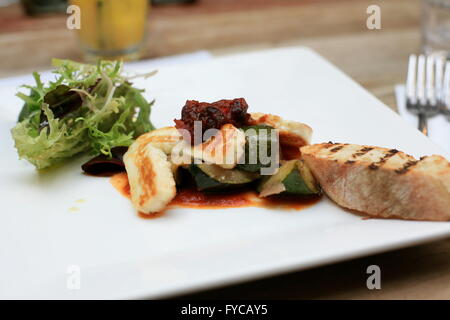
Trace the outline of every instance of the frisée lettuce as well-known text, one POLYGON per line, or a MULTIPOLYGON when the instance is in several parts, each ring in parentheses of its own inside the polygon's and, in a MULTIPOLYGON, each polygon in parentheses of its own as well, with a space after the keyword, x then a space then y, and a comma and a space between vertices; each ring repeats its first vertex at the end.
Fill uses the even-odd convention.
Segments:
MULTIPOLYGON (((151 108, 153 101, 148 103, 142 94, 143 90, 132 87, 131 77, 126 77, 122 72, 123 62, 100 61, 97 65, 82 64, 68 60, 53 59, 52 63, 55 68, 56 79, 45 84, 41 80, 39 73, 33 73, 36 84, 32 86, 23 86, 31 91, 28 95, 21 92, 17 94, 25 103, 19 115, 18 122, 11 131, 19 157, 27 160, 40 169, 46 168, 82 152, 88 152, 93 155, 101 154, 111 156, 111 148, 116 147, 128 147, 137 136, 154 129, 150 119, 151 108)), ((144 76, 151 76, 153 72, 144 76)))

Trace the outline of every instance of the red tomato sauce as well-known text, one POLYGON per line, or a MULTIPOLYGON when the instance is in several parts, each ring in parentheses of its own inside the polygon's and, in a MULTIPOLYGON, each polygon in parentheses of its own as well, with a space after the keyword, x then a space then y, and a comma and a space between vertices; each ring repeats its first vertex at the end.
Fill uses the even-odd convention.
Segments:
MULTIPOLYGON (((177 190, 177 195, 169 204, 167 209, 180 207, 202 209, 217 209, 247 207, 261 207, 285 210, 300 210, 312 206, 320 200, 320 196, 307 197, 285 196, 276 196, 268 198, 259 198, 256 191, 245 189, 233 192, 221 193, 207 193, 199 191, 194 187, 184 187, 177 190)), ((115 175, 111 177, 111 183, 118 192, 124 196, 130 199, 130 189, 127 174, 123 172, 115 175)), ((159 217, 165 213, 163 212, 153 214, 138 213, 138 217, 149 219, 159 217)))

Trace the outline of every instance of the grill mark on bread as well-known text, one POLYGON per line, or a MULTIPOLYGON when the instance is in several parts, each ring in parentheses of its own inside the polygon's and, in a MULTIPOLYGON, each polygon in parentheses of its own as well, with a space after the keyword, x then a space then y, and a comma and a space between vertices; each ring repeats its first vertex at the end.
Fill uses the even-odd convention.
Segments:
POLYGON ((396 173, 401 174, 405 174, 412 166, 416 165, 419 161, 415 160, 409 160, 404 164, 402 168, 395 170, 396 173))
POLYGON ((349 144, 347 143, 342 143, 329 141, 326 143, 322 143, 321 145, 325 148, 329 148, 329 147, 334 145, 335 146, 344 146, 349 144))
POLYGON ((330 152, 336 152, 340 150, 345 146, 341 145, 336 147, 335 147, 331 149, 330 148, 330 152))
POLYGON ((352 164, 356 162, 355 160, 348 160, 344 163, 348 164, 352 164))
POLYGON ((375 148, 372 147, 365 147, 361 148, 358 152, 356 152, 353 154, 352 155, 353 158, 356 158, 364 155, 375 148))
POLYGON ((376 170, 380 167, 391 157, 398 153, 399 151, 395 149, 390 149, 392 150, 387 151, 382 158, 379 161, 371 163, 368 168, 372 170, 376 170))
POLYGON ((380 167, 376 164, 378 163, 373 162, 375 163, 372 163, 367 167, 372 170, 376 170, 380 167))

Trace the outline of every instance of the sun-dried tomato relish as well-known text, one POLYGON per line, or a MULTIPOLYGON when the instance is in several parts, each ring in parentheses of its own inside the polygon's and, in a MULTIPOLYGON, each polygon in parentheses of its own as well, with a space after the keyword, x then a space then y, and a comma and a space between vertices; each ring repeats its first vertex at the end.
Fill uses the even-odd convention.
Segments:
POLYGON ((244 98, 239 98, 231 100, 222 100, 212 103, 200 102, 193 100, 188 100, 182 109, 181 118, 180 120, 175 120, 176 128, 188 130, 191 135, 191 141, 194 142, 194 121, 201 121, 202 127, 202 134, 207 130, 212 128, 219 129, 225 124, 231 124, 238 128, 247 125, 251 115, 247 112, 248 106, 244 98))

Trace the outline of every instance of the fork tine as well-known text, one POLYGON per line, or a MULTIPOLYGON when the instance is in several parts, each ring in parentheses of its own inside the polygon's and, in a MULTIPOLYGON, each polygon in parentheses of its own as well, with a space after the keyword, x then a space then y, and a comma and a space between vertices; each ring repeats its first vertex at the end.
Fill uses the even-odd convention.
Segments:
POLYGON ((438 101, 436 102, 440 103, 442 99, 443 92, 444 72, 444 56, 441 54, 439 54, 435 56, 435 71, 436 69, 435 75, 435 79, 436 97, 438 101))
POLYGON ((443 69, 444 60, 442 55, 436 52, 430 55, 419 55, 421 56, 410 55, 408 67, 406 97, 407 98, 406 105, 407 109, 418 116, 418 128, 423 134, 428 135, 428 118, 432 117, 440 112, 450 113, 450 111, 443 110, 444 100, 447 107, 450 105, 450 62, 445 64, 445 73, 443 69), (442 87, 446 93, 441 95, 442 87))
POLYGON ((443 82, 442 95, 442 102, 444 106, 448 109, 449 107, 449 103, 450 83, 450 62, 446 62, 445 65, 444 78, 443 82))
POLYGON ((416 92, 417 90, 417 97, 418 101, 422 106, 426 104, 426 89, 425 85, 426 67, 426 59, 424 55, 420 55, 418 59, 417 76, 417 81, 416 83, 417 87, 416 92))
POLYGON ((408 69, 407 74, 407 80, 406 87, 407 99, 413 103, 416 103, 416 73, 417 57, 415 54, 411 54, 409 57, 408 69))
POLYGON ((430 55, 426 57, 426 100, 429 106, 436 106, 437 104, 436 92, 435 87, 436 83, 435 82, 435 57, 432 55, 430 55))

